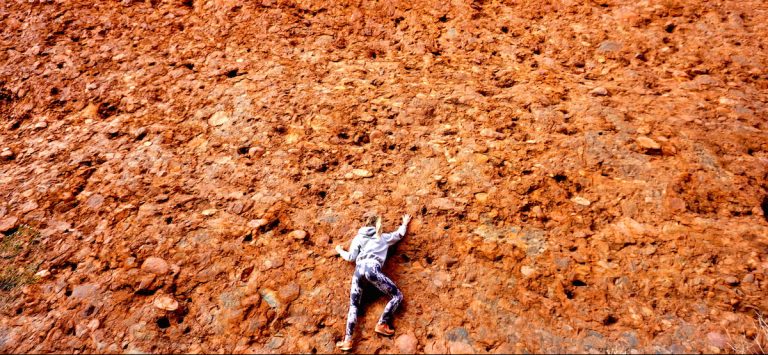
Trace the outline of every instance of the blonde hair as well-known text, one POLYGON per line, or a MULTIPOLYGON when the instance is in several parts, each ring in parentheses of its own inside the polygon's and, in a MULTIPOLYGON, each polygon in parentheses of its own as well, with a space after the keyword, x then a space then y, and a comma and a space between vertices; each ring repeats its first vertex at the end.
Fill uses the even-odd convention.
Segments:
POLYGON ((380 238, 381 232, 382 222, 382 218, 378 215, 374 213, 366 213, 364 216, 364 226, 369 227, 375 227, 376 230, 375 235, 380 238))

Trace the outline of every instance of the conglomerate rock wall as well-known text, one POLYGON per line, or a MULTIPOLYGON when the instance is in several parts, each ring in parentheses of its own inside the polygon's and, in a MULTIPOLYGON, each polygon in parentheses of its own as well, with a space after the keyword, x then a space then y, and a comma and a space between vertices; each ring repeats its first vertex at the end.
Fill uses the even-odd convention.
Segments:
POLYGON ((758 0, 730 1, 660 0, 369 1, 195 0, 157 1, 0 1, 0 215, 2 283, 0 290, 0 352, 332 352, 343 334, 352 266, 334 254, 333 245, 349 243, 366 211, 383 214, 386 229, 395 229, 403 212, 415 215, 408 234, 390 254, 385 270, 402 289, 406 299, 395 320, 396 336, 388 340, 371 332, 386 299, 370 290, 355 340, 358 352, 692 352, 748 351, 763 340, 755 321, 768 309, 768 146, 766 50, 768 3, 758 0))

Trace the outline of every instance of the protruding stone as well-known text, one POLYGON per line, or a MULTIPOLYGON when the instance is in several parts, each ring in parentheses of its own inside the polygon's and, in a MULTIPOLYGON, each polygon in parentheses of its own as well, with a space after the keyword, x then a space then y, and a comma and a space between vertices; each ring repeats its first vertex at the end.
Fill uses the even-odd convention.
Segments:
POLYGON ((0 159, 3 160, 12 160, 15 156, 14 152, 9 148, 4 148, 0 153, 0 159))
POLYGON ((720 349, 724 349, 727 346, 728 342, 728 338, 724 335, 718 332, 711 332, 707 333, 707 339, 711 345, 720 349))
POLYGON ((395 344, 399 351, 403 354, 415 354, 417 350, 418 342, 415 336, 411 333, 407 333, 399 336, 395 339, 395 344))
POLYGON ((293 239, 298 240, 302 240, 306 238, 307 236, 307 232, 302 230, 295 230, 291 232, 290 231, 289 236, 293 239))
POLYGON ((300 286, 296 283, 291 283, 286 285, 279 288, 278 293, 279 298, 286 303, 290 303, 294 301, 299 297, 300 293, 300 286))
POLYGON ((95 284, 83 284, 77 286, 72 290, 71 297, 79 299, 87 298, 95 294, 99 287, 95 284))
POLYGON ((730 275, 728 276, 727 276, 722 280, 724 280, 726 284, 734 286, 739 284, 739 279, 734 276, 730 275))
POLYGON ((259 293, 264 300, 271 308, 276 309, 281 307, 281 304, 279 300, 275 291, 270 289, 263 289, 259 291, 259 293))
POLYGON ((160 258, 156 257, 148 257, 144 262, 141 267, 142 270, 148 272, 159 275, 163 275, 168 273, 170 269, 169 264, 164 260, 160 258))
POLYGON ((590 94, 594 96, 607 96, 609 93, 607 89, 603 87, 596 87, 590 91, 590 94))
POLYGON ((608 53, 611 52, 617 52, 621 50, 623 46, 622 43, 614 41, 608 40, 607 40, 600 43, 596 51, 608 53))
POLYGON ((475 352, 473 348, 468 344, 463 342, 452 341, 448 343, 448 349, 450 354, 474 354, 475 352))
POLYGON ((268 224, 268 220, 266 219, 256 219, 248 222, 248 227, 254 229, 256 229, 268 224))
POLYGON ((638 146, 644 149, 654 150, 659 149, 661 148, 660 144, 655 141, 652 139, 645 136, 641 136, 636 139, 638 146))
POLYGON ((8 216, 10 217, 6 217, 0 218, 0 232, 5 232, 12 229, 17 226, 18 218, 13 216, 8 216))

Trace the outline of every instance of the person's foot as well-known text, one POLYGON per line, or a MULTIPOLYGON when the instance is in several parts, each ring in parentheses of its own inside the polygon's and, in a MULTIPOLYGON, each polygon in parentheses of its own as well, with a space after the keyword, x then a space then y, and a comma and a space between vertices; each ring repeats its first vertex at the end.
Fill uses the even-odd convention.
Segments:
POLYGON ((374 329, 376 333, 386 336, 391 336, 396 332, 387 324, 377 324, 374 329))
POLYGON ((353 345, 352 341, 350 340, 344 340, 346 341, 341 341, 336 343, 336 347, 343 351, 348 351, 352 349, 353 345))

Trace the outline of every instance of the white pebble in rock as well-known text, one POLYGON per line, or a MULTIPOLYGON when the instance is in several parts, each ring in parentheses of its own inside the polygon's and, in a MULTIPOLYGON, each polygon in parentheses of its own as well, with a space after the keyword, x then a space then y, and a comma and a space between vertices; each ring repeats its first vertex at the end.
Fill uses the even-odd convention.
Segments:
POLYGON ((527 266, 522 266, 521 269, 521 274, 522 274, 527 277, 531 275, 535 272, 535 269, 533 267, 527 266))
POLYGON ((13 159, 15 155, 12 150, 9 149, 11 148, 4 148, 2 152, 0 152, 0 159, 7 160, 11 160, 13 159))
POLYGON ((169 296, 165 295, 161 295, 156 298, 153 302, 154 306, 159 309, 169 311, 174 311, 178 309, 179 304, 176 300, 169 296))
POLYGON ((583 197, 578 196, 571 198, 571 201, 579 205, 586 206, 587 206, 591 205, 591 201, 583 197))
POLYGON ((356 176, 365 178, 372 177, 373 175, 370 171, 363 169, 353 169, 352 173, 356 176))
POLYGON ((208 123, 212 126, 220 126, 225 124, 229 122, 230 119, 226 113, 222 111, 220 111, 215 113, 209 118, 208 123))

